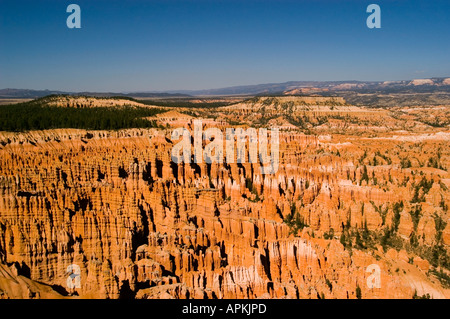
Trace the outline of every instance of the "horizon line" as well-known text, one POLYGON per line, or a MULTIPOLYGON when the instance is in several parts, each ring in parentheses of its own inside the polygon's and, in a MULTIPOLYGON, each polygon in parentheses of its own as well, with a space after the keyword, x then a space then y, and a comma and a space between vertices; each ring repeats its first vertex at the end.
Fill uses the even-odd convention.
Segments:
POLYGON ((373 83, 396 82, 401 82, 417 80, 422 80, 445 79, 450 78, 450 76, 441 76, 437 77, 416 78, 410 79, 384 80, 291 80, 280 82, 269 82, 253 84, 248 84, 234 85, 219 87, 212 88, 190 89, 178 89, 156 90, 148 90, 126 91, 117 91, 111 90, 107 91, 103 91, 91 90, 93 91, 81 90, 77 91, 57 89, 53 89, 17 88, 5 87, 7 88, 0 88, 0 91, 7 90, 18 90, 41 91, 52 91, 66 93, 100 93, 104 94, 119 93, 123 94, 146 93, 150 94, 155 93, 179 93, 184 92, 207 91, 226 89, 236 88, 243 87, 249 87, 265 85, 278 85, 290 83, 301 82, 326 83, 326 82, 337 83, 343 82, 344 83, 352 82, 365 83, 373 83))

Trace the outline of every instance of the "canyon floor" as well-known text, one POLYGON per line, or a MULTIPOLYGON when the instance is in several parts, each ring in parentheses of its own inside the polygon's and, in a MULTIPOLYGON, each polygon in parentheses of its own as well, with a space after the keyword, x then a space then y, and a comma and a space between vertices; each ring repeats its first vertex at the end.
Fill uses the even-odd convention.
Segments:
POLYGON ((450 298, 450 173, 450 105, 377 108, 350 105, 341 97, 274 96, 234 100, 223 106, 195 107, 156 106, 130 100, 71 97, 54 97, 44 101, 53 107, 79 109, 98 106, 158 109, 158 113, 147 116, 153 127, 106 130, 63 128, 9 132, 0 130, 0 298, 343 298, 450 298), (170 151, 177 142, 171 139, 173 128, 184 127, 192 131, 194 119, 201 119, 204 127, 279 128, 280 165, 276 173, 262 175, 258 163, 173 163, 170 151))

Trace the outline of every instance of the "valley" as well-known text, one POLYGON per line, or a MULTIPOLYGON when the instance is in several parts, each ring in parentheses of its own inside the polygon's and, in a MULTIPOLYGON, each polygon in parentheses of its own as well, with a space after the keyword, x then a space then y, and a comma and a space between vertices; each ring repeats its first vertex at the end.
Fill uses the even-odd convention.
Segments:
POLYGON ((314 299, 349 298, 450 298, 450 292, 450 173, 450 134, 449 125, 450 105, 374 107, 354 106, 341 96, 280 96, 217 99, 222 105, 192 107, 145 103, 136 100, 67 96, 41 100, 43 108, 85 110, 93 107, 134 109, 129 124, 119 121, 113 129, 84 126, 69 129, 58 116, 43 129, 0 130, 0 298, 310 298, 314 299), (180 126, 193 131, 194 119, 201 119, 204 128, 215 127, 223 131, 228 127, 279 128, 279 168, 275 174, 261 174, 258 163, 173 163, 170 152, 177 141, 171 140, 171 132, 180 126), (67 287, 68 267, 75 264, 80 267, 80 288, 67 287), (380 288, 374 288, 367 284, 372 264, 380 268, 380 288))

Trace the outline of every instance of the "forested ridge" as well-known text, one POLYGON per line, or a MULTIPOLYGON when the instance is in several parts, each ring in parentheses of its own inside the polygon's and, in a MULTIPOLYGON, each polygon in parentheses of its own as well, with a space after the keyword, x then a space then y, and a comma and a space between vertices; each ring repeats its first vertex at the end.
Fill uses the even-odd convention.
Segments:
POLYGON ((18 132, 22 131, 63 128, 70 128, 100 130, 111 130, 129 128, 145 128, 157 126, 155 121, 144 119, 165 111, 161 109, 131 106, 118 106, 79 108, 52 106, 47 104, 51 97, 46 97, 27 102, 9 105, 0 106, 0 131, 14 131, 18 132))

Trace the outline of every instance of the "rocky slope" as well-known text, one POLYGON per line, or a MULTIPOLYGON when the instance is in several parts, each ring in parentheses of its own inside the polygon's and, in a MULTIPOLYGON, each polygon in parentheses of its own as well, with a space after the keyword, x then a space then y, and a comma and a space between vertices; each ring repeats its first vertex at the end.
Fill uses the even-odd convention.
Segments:
POLYGON ((386 131, 370 136, 351 134, 305 134, 299 131, 282 132, 280 136, 280 168, 275 175, 260 175, 259 164, 188 164, 174 164, 169 154, 175 142, 170 140, 171 130, 139 129, 112 131, 91 131, 67 129, 14 133, 0 132, 0 296, 20 298, 63 296, 89 298, 407 298, 429 294, 432 298, 449 298, 450 292, 447 281, 449 261, 450 227, 448 211, 450 178, 447 170, 450 164, 449 141, 438 132, 437 138, 418 139, 419 132, 386 131), (69 265, 79 266, 80 288, 67 285, 69 265), (369 287, 370 264, 380 268, 380 288, 369 287))

